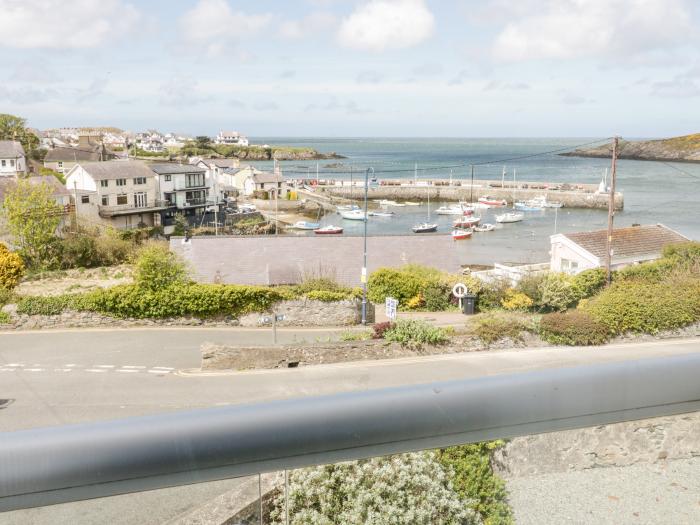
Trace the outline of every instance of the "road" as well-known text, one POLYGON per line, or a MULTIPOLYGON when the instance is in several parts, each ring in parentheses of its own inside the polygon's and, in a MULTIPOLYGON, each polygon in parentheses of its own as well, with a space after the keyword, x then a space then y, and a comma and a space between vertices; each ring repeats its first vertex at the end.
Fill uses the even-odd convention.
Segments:
MULTIPOLYGON (((199 368, 199 346, 204 342, 250 345, 269 343, 270 331, 257 329, 150 328, 143 329, 0 333, 0 399, 14 400, 0 411, 0 431, 101 420, 178 410, 404 385, 556 367, 562 367, 700 352, 700 339, 679 339, 629 345, 612 345, 596 348, 538 348, 337 364, 291 369, 201 374, 186 371, 199 368)), ((119 523, 157 523, 165 521, 206 499, 236 486, 236 479, 205 486, 187 487, 53 507, 0 515, 0 523, 65 523, 85 521, 88 514, 92 521, 119 523)), ((309 341, 334 335, 330 330, 279 330, 280 341, 309 341)))

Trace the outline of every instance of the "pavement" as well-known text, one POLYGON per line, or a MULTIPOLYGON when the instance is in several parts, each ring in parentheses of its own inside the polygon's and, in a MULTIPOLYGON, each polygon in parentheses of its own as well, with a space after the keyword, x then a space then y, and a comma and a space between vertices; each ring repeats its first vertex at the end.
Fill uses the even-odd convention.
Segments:
MULTIPOLYGON (((199 373, 199 346, 205 342, 236 345, 270 344, 270 329, 210 328, 197 327, 106 330, 78 330, 0 333, 0 399, 12 400, 0 413, 0 431, 110 419, 171 411, 370 389, 541 369, 685 354, 700 352, 700 339, 678 339, 636 344, 620 344, 594 348, 560 348, 554 347, 430 356, 378 361, 365 361, 287 369, 210 373, 199 373)), ((236 487, 237 479, 206 486, 184 487, 31 510, 0 514, 0 523, 163 523, 201 504, 203 500, 236 487)), ((335 336, 339 331, 278 329, 279 341, 311 341, 335 336)))

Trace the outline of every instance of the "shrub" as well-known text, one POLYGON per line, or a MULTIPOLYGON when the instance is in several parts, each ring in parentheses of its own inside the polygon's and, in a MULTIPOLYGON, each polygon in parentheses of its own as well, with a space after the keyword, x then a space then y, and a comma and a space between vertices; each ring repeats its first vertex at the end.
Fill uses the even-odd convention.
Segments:
POLYGON ((419 347, 424 344, 437 345, 445 343, 449 340, 447 332, 444 328, 435 327, 424 321, 408 319, 410 320, 399 320, 394 325, 384 332, 384 338, 388 341, 397 342, 404 346, 410 346, 419 347))
POLYGON ((651 283, 636 281, 618 281, 587 302, 583 308, 595 319, 607 327, 612 334, 619 334, 627 332, 656 333, 662 330, 675 329, 692 323, 700 319, 700 280, 692 277, 672 282, 651 283))
POLYGON ((421 308, 424 304, 423 295, 420 293, 408 300, 405 304, 405 310, 416 310, 421 308))
POLYGON ((532 299, 533 305, 538 306, 541 304, 541 284, 547 277, 548 273, 529 273, 521 278, 516 285, 515 289, 532 299))
POLYGON ((5 289, 10 290, 16 287, 19 283, 24 273, 25 268, 24 263, 20 255, 14 252, 12 252, 2 243, 0 243, 0 289, 5 289))
POLYGON ((667 278, 676 265, 671 259, 661 259, 660 260, 627 266, 619 270, 615 274, 616 280, 623 280, 645 282, 660 282, 667 278))
POLYGON ((438 460, 449 470, 453 471, 452 482, 454 489, 462 499, 468 502, 468 506, 479 514, 485 525, 510 525, 515 522, 512 513, 507 501, 507 493, 505 483, 501 478, 494 473, 491 464, 491 456, 493 451, 504 445, 503 441, 492 441, 452 447, 437 451, 438 460))
POLYGON ((606 285, 606 271, 602 268, 596 268, 592 269, 586 270, 572 277, 572 284, 576 291, 578 300, 591 297, 599 292, 606 285))
POLYGON ((61 242, 61 251, 62 253, 61 264, 63 268, 72 268, 81 267, 86 268, 102 265, 99 259, 95 237, 87 235, 67 235, 61 242))
POLYGON ((431 311, 445 311, 450 305, 451 290, 449 286, 439 282, 427 284, 422 293, 423 302, 426 310, 431 311))
POLYGON ((13 292, 9 289, 2 287, 0 287, 0 307, 1 307, 12 302, 14 296, 13 292))
POLYGON ((0 312, 0 324, 9 324, 13 321, 12 320, 10 316, 7 312, 1 311, 0 312))
POLYGON ((522 318, 512 314, 488 314, 474 320, 471 330, 473 334, 486 344, 491 344, 497 341, 505 338, 509 338, 514 341, 521 341, 523 332, 531 331, 532 327, 522 318))
POLYGON ((368 280, 368 291, 369 299, 375 303, 383 303, 387 297, 392 297, 398 300, 400 307, 405 306, 409 299, 417 296, 425 284, 423 279, 413 274, 405 273, 400 270, 391 268, 380 268, 371 274, 368 280))
POLYGON ((539 334, 544 340, 557 345, 571 345, 576 346, 599 345, 604 343, 608 340, 610 333, 606 326, 596 320, 587 313, 580 310, 572 310, 562 313, 557 312, 546 314, 540 319, 539 328, 539 334))
POLYGON ((301 294, 313 291, 337 291, 343 288, 333 279, 325 277, 318 277, 305 280, 300 284, 296 286, 296 287, 301 294))
POLYGON ((373 329, 373 339, 380 339, 384 338, 386 331, 394 327, 394 323, 390 321, 383 322, 374 324, 373 329))
POLYGON ((515 310, 525 311, 533 305, 533 300, 525 294, 512 289, 506 291, 505 297, 500 301, 504 309, 512 311, 515 310))
POLYGON ((540 285, 541 299, 541 305, 548 310, 559 311, 563 311, 571 306, 575 305, 579 298, 579 290, 574 286, 572 277, 561 273, 549 273, 540 285))
POLYGON ((88 309, 88 296, 79 294, 65 294, 54 296, 28 296, 20 297, 17 304, 17 312, 21 314, 34 315, 57 315, 68 309, 80 310, 84 309, 88 309))
POLYGON ((139 288, 146 290, 155 291, 167 288, 176 284, 183 284, 186 280, 187 274, 185 264, 172 252, 168 249, 167 245, 159 243, 153 243, 144 246, 140 251, 135 264, 134 273, 134 279, 139 288))
POLYGON ((362 341, 369 340, 373 338, 373 332, 369 330, 365 330, 361 331, 346 331, 342 332, 340 336, 340 340, 348 342, 351 341, 362 341))
POLYGON ((477 306, 479 311, 487 311, 495 309, 500 309, 508 291, 510 289, 510 285, 508 281, 501 279, 482 284, 478 297, 477 306))
POLYGON ((306 293, 305 298, 312 300, 317 300, 325 302, 333 302, 345 300, 349 299, 351 296, 345 291, 334 291, 317 290, 306 293))

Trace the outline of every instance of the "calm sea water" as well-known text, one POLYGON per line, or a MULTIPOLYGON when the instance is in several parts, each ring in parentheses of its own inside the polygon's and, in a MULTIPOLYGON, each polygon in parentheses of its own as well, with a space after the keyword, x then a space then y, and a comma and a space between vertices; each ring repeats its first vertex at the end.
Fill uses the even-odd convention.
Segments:
MULTIPOLYGON (((414 178, 414 164, 419 166, 418 179, 437 178, 470 179, 470 167, 449 168, 445 166, 494 163, 475 167, 475 179, 499 179, 505 166, 508 180, 512 180, 514 169, 518 180, 558 182, 599 183, 605 169, 610 167, 610 160, 567 157, 551 154, 501 162, 497 161, 565 148, 597 140, 593 138, 473 139, 307 138, 263 137, 254 139, 254 143, 280 144, 313 148, 325 152, 332 151, 344 155, 347 159, 306 162, 293 161, 281 163, 285 175, 295 178, 316 175, 317 163, 321 178, 349 179, 351 167, 355 177, 362 177, 366 168, 373 167, 378 178, 414 178)), ((691 175, 684 174, 660 162, 619 160, 617 189, 624 193, 625 209, 616 214, 615 226, 661 223, 693 239, 700 239, 700 164, 673 163, 691 175)), ((556 232, 571 232, 606 228, 608 213, 604 210, 583 210, 562 208, 557 212, 553 209, 526 214, 526 221, 505 225, 494 232, 475 234, 472 239, 454 243, 463 264, 491 264, 495 262, 540 262, 548 259, 550 235, 556 232)), ((397 215, 391 218, 371 218, 367 228, 370 235, 407 234, 415 223, 427 219, 428 207, 391 208, 397 215)), ((322 224, 343 225, 346 235, 362 235, 362 223, 345 220, 331 213, 320 220, 322 224)), ((449 234, 454 217, 431 214, 432 222, 437 222, 441 233, 449 234)), ((494 222, 491 210, 487 210, 481 222, 494 222)), ((431 203, 431 210, 443 203, 431 203)))

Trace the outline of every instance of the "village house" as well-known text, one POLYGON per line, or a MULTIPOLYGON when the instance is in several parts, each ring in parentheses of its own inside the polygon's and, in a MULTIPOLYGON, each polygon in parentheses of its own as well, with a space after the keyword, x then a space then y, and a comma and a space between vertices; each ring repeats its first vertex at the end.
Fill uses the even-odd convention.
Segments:
POLYGON ((75 165, 66 175, 66 187, 71 194, 76 208, 76 218, 79 224, 84 223, 88 225, 106 225, 121 229, 156 226, 161 225, 161 214, 167 210, 170 204, 160 199, 157 183, 156 174, 143 162, 131 160, 114 160, 107 162, 82 162, 75 165))
POLYGON ((248 146, 249 142, 248 138, 236 131, 220 131, 216 138, 214 139, 215 144, 236 145, 241 146, 248 146))
POLYGON ((26 160, 24 150, 20 142, 11 140, 0 140, 0 177, 10 177, 14 178, 18 176, 26 173, 26 160))
POLYGON ((266 193, 268 198, 275 199, 287 199, 288 190, 288 186, 282 174, 278 172, 273 172, 261 171, 253 169, 251 173, 246 176, 243 183, 243 195, 250 196, 262 192, 266 193))
POLYGON ((105 161, 113 159, 117 156, 105 147, 102 143, 99 135, 89 134, 83 134, 79 136, 78 146, 74 147, 69 146, 65 147, 54 147, 47 152, 44 161, 44 167, 60 173, 68 173, 74 166, 80 162, 88 162, 105 161))
POLYGON ((213 193, 218 196, 219 200, 225 200, 228 198, 236 196, 242 188, 242 182, 240 189, 236 185, 236 174, 241 170, 239 158, 209 158, 203 159, 199 158, 193 163, 197 166, 207 170, 207 178, 210 182, 213 193))

